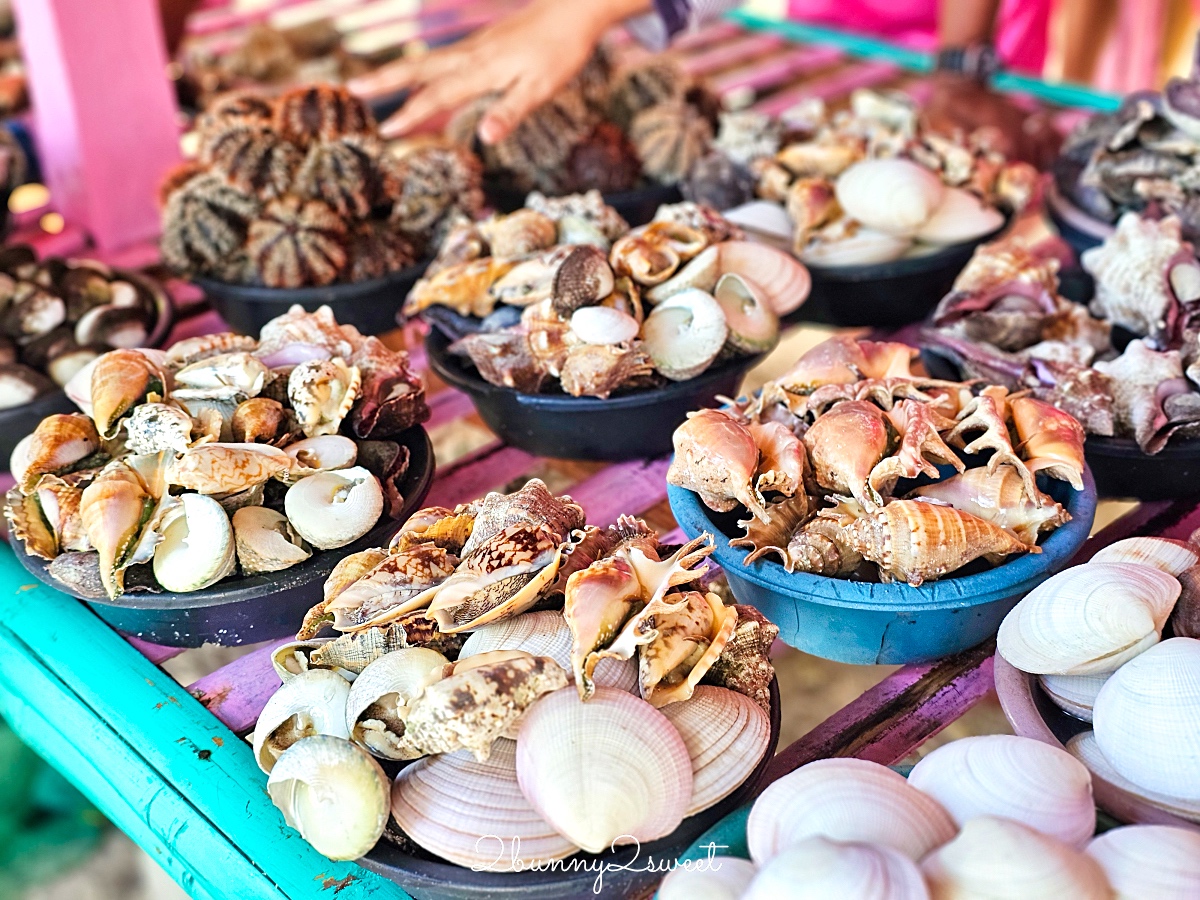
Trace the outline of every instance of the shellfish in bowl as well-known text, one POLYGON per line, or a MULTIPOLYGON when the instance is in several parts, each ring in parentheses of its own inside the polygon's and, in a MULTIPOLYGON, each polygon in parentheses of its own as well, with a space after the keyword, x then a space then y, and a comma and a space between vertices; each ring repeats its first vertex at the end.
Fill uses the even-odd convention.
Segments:
POLYGON ((169 352, 119 350, 103 355, 74 378, 71 392, 85 412, 47 417, 14 452, 12 463, 20 478, 5 504, 18 556, 37 578, 95 604, 99 613, 118 628, 169 644, 233 643, 292 633, 340 556, 382 543, 398 518, 419 505, 432 477, 432 453, 419 423, 428 415, 420 379, 409 371, 407 356, 336 322, 328 310, 309 315, 298 308, 270 323, 259 340, 233 335, 211 335, 182 342, 169 352), (275 595, 270 605, 259 602, 266 593, 275 595))

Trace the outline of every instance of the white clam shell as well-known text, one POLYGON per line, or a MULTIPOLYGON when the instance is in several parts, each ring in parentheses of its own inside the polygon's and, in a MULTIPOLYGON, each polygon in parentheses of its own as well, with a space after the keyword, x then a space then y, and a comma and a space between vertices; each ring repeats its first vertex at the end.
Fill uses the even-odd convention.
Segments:
POLYGON ((353 860, 365 855, 379 840, 387 823, 389 811, 389 785, 387 777, 377 762, 359 748, 344 739, 328 736, 316 736, 303 739, 284 752, 268 778, 267 789, 272 801, 283 813, 286 821, 319 852, 333 860, 353 860))
POLYGON ((342 435, 329 434, 304 439, 284 447, 286 454, 302 466, 312 469, 331 470, 343 469, 353 466, 356 461, 358 449, 354 441, 342 435))
POLYGON ((899 237, 912 237, 941 205, 945 192, 942 182, 933 172, 910 160, 894 158, 865 160, 854 164, 841 173, 835 186, 837 200, 847 216, 872 229, 899 237))
POLYGON ((1116 671, 1098 694, 1094 709, 1094 733, 1100 750, 1118 773, 1146 790, 1190 801, 1200 801, 1200 639, 1174 638, 1154 646, 1116 671))
POLYGON ((656 895, 657 900, 739 900, 756 874, 756 868, 752 862, 736 857, 715 856, 692 863, 689 868, 678 867, 672 870, 662 882, 656 895))
MULTIPOLYGON (((553 659, 568 672, 572 670, 571 655, 573 638, 568 624, 560 612, 549 610, 526 613, 482 626, 468 636, 460 651, 459 659, 497 650, 520 650, 535 656, 544 656, 553 659)), ((638 671, 636 660, 607 657, 599 662, 592 678, 599 685, 637 693, 638 671)))
POLYGON ((910 239, 887 234, 877 230, 863 227, 846 237, 835 240, 814 242, 806 247, 801 255, 802 261, 814 266, 833 267, 876 264, 897 260, 907 252, 912 243, 910 239))
POLYGON ((969 821, 953 840, 931 853, 921 864, 933 900, 1088 900, 1111 900, 1111 893, 1102 870, 1093 858, 1016 821, 990 816, 982 816, 969 821))
POLYGON ((997 638, 998 650, 1013 666, 1028 673, 1085 675, 1112 672, 1156 642, 1182 588, 1175 578, 1153 567, 1128 563, 1091 563, 1061 571, 1031 591, 1003 620, 997 638))
POLYGON ((416 647, 395 650, 368 664, 353 682, 344 707, 345 724, 350 738, 373 754, 388 759, 413 758, 402 753, 396 738, 404 731, 397 727, 406 717, 411 703, 422 694, 426 687, 441 677, 443 667, 449 665, 449 660, 439 652, 426 648, 416 647))
POLYGON ((1086 722, 1092 722, 1095 700, 1101 688, 1108 679, 1111 673, 1098 675, 1042 675, 1037 677, 1043 690, 1054 704, 1072 716, 1086 722))
POLYGON ((402 770, 392 789, 392 812, 404 833, 424 849, 459 866, 485 868, 490 872, 510 872, 515 858, 526 864, 564 858, 580 849, 559 833, 536 811, 522 793, 517 779, 515 742, 501 738, 494 743, 487 761, 481 762, 465 750, 422 759, 402 770))
POLYGON ((761 866, 787 847, 819 835, 833 840, 873 843, 891 847, 915 860, 951 839, 957 829, 951 817, 937 801, 908 784, 902 776, 884 766, 864 760, 839 758, 814 761, 771 784, 756 801, 747 824, 747 840, 751 856, 761 866))
POLYGON ((1116 542, 1098 551, 1089 562, 1132 563, 1152 566, 1176 577, 1200 562, 1200 551, 1190 542, 1154 537, 1135 537, 1116 542))
POLYGON ((983 203, 978 196, 962 188, 946 187, 940 205, 915 233, 916 240, 939 245, 949 245, 977 240, 994 232, 1004 224, 1004 217, 998 210, 983 203))
POLYGON ((928 900, 929 894, 917 864, 900 852, 888 846, 836 841, 821 837, 812 837, 786 848, 762 867, 741 900, 775 900, 786 897, 790 900, 832 900, 837 897, 858 900, 928 900))
POLYGON ((1144 789, 1130 781, 1117 772, 1101 751, 1091 730, 1074 736, 1066 743, 1066 749, 1086 766, 1095 778, 1105 781, 1125 792, 1140 798, 1148 804, 1183 819, 1200 823, 1200 803, 1172 797, 1144 789))
POLYGON ((570 325, 571 331, 582 341, 589 344, 604 345, 620 344, 635 339, 640 329, 639 322, 627 313, 610 307, 600 306, 587 306, 577 310, 571 315, 570 325))
POLYGON ((284 570, 312 556, 285 516, 275 510, 259 506, 245 506, 235 511, 232 520, 237 557, 243 571, 246 575, 284 570))
POLYGON ((304 539, 320 549, 330 549, 343 546, 360 538, 373 528, 383 511, 383 498, 381 486, 375 476, 363 467, 352 467, 304 477, 288 489, 284 503, 288 519, 304 539))
POLYGON ((332 671, 312 669, 287 680, 266 703, 254 729, 252 744, 256 761, 264 772, 270 772, 280 753, 299 738, 322 734, 348 739, 349 735, 346 726, 346 705, 351 684, 332 671))
POLYGON ((517 739, 517 773, 522 792, 541 815, 572 842, 590 852, 603 852, 615 841, 635 840, 645 843, 672 833, 682 820, 692 791, 691 763, 683 739, 665 716, 641 699, 613 688, 599 688, 588 702, 581 701, 574 686, 569 685, 542 698, 526 712, 517 739))
POLYGON ((1200 832, 1164 825, 1132 825, 1113 829, 1098 836, 1087 846, 1086 853, 1099 863, 1115 893, 1115 900, 1142 900, 1149 897, 1158 900, 1192 900, 1200 895, 1200 832))
POLYGON ((702 373, 716 358, 724 346, 728 333, 728 326, 722 308, 710 294, 697 289, 687 289, 670 297, 656 306, 642 325, 642 338, 646 349, 658 370, 669 379, 679 381, 691 379, 702 373))
POLYGON ((1009 735, 985 735, 964 738, 939 747, 919 762, 910 773, 909 784, 937 800, 960 827, 979 815, 992 815, 1015 820, 1081 850, 1094 834, 1096 817, 1089 770, 1064 750, 1033 739, 1009 735))
POLYGON ((232 573, 236 564, 235 541, 230 519, 218 502, 207 496, 186 492, 178 497, 180 503, 166 513, 160 527, 162 539, 154 549, 153 566, 155 577, 166 591, 189 592, 206 588, 232 573))
POLYGON ((708 685, 698 685, 690 699, 661 707, 660 711, 671 721, 683 738, 692 763, 693 791, 685 816, 691 816, 718 803, 739 788, 762 758, 770 743, 771 725, 766 712, 751 699, 729 689, 708 685))

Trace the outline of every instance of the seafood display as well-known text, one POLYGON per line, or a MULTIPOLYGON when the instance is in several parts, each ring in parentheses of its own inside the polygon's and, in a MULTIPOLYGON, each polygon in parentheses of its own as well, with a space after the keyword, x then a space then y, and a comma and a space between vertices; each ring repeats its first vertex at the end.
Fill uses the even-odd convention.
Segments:
POLYGON ((531 207, 452 230, 425 277, 415 285, 404 306, 407 314, 423 313, 439 328, 458 339, 449 352, 468 358, 485 381, 529 394, 559 389, 573 396, 607 396, 695 378, 720 360, 769 352, 779 339, 779 316, 798 308, 807 295, 810 283, 805 268, 775 249, 744 241, 739 230, 712 209, 687 202, 660 206, 653 222, 631 230, 594 190, 588 194, 536 200, 531 207))
POLYGON ((1066 140, 1052 170, 1058 192, 1086 214, 1103 222, 1114 223, 1130 211, 1155 219, 1173 215, 1180 220, 1184 236, 1191 241, 1200 240, 1200 178, 1196 173, 1200 156, 1200 70, 1195 67, 1188 78, 1172 78, 1161 92, 1147 90, 1130 93, 1115 112, 1095 115, 1082 122, 1066 140))
POLYGON ((475 136, 480 119, 500 94, 487 95, 463 108, 447 126, 447 137, 470 148, 482 159, 486 176, 504 186, 521 192, 536 191, 554 196, 592 190, 615 193, 632 190, 648 182, 673 186, 682 181, 709 148, 714 134, 717 100, 667 57, 655 57, 629 66, 617 67, 600 47, 577 77, 519 123, 511 135, 494 145, 483 145, 475 136))
POLYGON ((110 349, 143 347, 156 328, 160 313, 170 305, 160 285, 143 275, 112 269, 96 260, 49 258, 39 261, 31 247, 17 244, 0 251, 0 410, 22 405, 64 386, 79 370, 110 349))
POLYGON ((689 195, 728 208, 757 198, 781 205, 791 223, 791 249, 802 261, 815 266, 832 267, 880 263, 927 253, 939 247, 975 241, 999 230, 1006 220, 1002 210, 1016 212, 1029 202, 1037 182, 1037 172, 1025 163, 1009 162, 990 146, 985 131, 954 139, 922 129, 917 108, 905 95, 860 90, 853 93, 850 110, 826 116, 824 109, 794 140, 784 140, 779 125, 754 112, 728 113, 722 119, 715 152, 724 156, 724 164, 711 164, 690 183, 689 195), (740 196, 729 191, 730 182, 745 185, 740 196))
POLYGON ((1066 482, 1076 490, 1083 490, 1083 430, 1076 420, 1047 403, 1000 386, 932 379, 913 366, 918 352, 905 344, 862 341, 847 336, 829 339, 803 355, 782 377, 765 385, 757 396, 732 401, 725 409, 694 411, 674 435, 675 452, 667 482, 697 493, 707 507, 717 512, 746 511, 737 524, 746 532, 729 545, 751 549, 746 563, 773 558, 790 572, 907 582, 914 587, 957 571, 981 557, 996 565, 1014 554, 1039 553, 1038 540, 1071 518, 1038 484, 1038 476, 1066 482))
POLYGON ((457 215, 474 216, 483 203, 479 162, 465 149, 434 144, 385 147, 370 109, 341 87, 317 85, 293 89, 272 100, 252 93, 231 93, 215 99, 198 119, 199 155, 168 173, 161 188, 163 260, 178 272, 228 283, 283 288, 299 288, 378 279, 414 265, 435 245, 457 215))
POLYGON ((1153 537, 1137 537, 1116 542, 1096 554, 1088 563, 1060 572, 1027 595, 1006 618, 998 635, 998 652, 1017 670, 1036 676, 1048 698, 1069 715, 1092 726, 1068 740, 1066 748, 1099 779, 1151 806, 1183 819, 1200 822, 1200 782, 1195 761, 1200 757, 1200 642, 1196 627, 1200 598, 1194 589, 1200 570, 1200 544, 1153 537))
POLYGON ((856 759, 826 759, 808 763, 772 783, 755 802, 745 827, 750 860, 716 855, 701 866, 675 869, 664 881, 657 896, 663 900, 815 900, 842 896, 878 900, 950 900, 954 898, 1020 898, 1024 900, 1132 900, 1136 898, 1182 899, 1200 893, 1200 834, 1179 827, 1144 825, 1119 827, 1094 838, 1096 818, 1090 773, 1070 753, 1031 739, 1006 734, 963 738, 931 751, 906 778, 877 763, 856 759))
POLYGON ((100 355, 74 375, 64 390, 82 412, 48 416, 14 448, 10 465, 17 485, 6 496, 5 514, 12 534, 30 556, 50 561, 49 574, 78 596, 118 600, 125 591, 198 592, 240 571, 244 575, 278 572, 310 558, 314 552, 342 547, 366 535, 384 515, 396 517, 404 505, 396 485, 408 466, 408 449, 391 439, 429 417, 422 381, 409 370, 407 356, 336 322, 328 308, 307 314, 298 306, 264 326, 259 339, 224 333, 185 339, 167 351, 118 349, 100 355))
POLYGON ((640 519, 624 516, 607 529, 588 525, 583 508, 535 478, 511 494, 493 493, 452 510, 432 506, 413 514, 387 548, 347 555, 328 578, 324 599, 308 614, 295 642, 275 653, 282 686, 266 705, 254 730, 254 753, 288 822, 330 858, 357 858, 373 847, 387 824, 377 799, 390 793, 390 811, 402 837, 442 859, 468 868, 495 857, 489 840, 505 843, 502 859, 561 859, 577 852, 601 853, 631 836, 646 843, 672 833, 683 820, 723 800, 740 787, 771 747, 771 666, 766 653, 777 629, 750 608, 728 605, 702 585, 710 536, 671 549, 640 519), (278 782, 299 783, 316 796, 320 779, 355 782, 355 788, 303 805, 271 787, 278 782), (373 758, 405 764, 391 785, 373 758), (326 814, 345 824, 340 839, 322 823, 326 814))
POLYGON ((1082 254, 1083 267, 1095 278, 1096 294, 1088 308, 1059 296, 1056 260, 1038 258, 1019 238, 1008 238, 979 247, 921 334, 929 350, 948 358, 967 376, 985 378, 1014 391, 1025 391, 1068 412, 1081 422, 1089 434, 1133 439, 1144 454, 1157 454, 1171 441, 1200 435, 1200 319, 1200 265, 1191 244, 1182 239, 1179 221, 1172 216, 1158 221, 1127 212, 1105 243, 1082 254), (1118 352, 1121 335, 1133 338, 1118 352))

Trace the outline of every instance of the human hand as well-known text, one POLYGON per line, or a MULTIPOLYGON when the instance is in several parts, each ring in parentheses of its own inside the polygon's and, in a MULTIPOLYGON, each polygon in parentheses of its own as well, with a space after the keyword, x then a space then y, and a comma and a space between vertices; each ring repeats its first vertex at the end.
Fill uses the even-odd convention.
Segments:
POLYGON ((994 137, 992 145, 1010 159, 1023 160, 1042 170, 1049 165, 1058 149, 1059 137, 1044 113, 1031 113, 1019 107, 1008 98, 973 79, 950 73, 939 73, 934 78, 934 90, 922 113, 923 125, 933 131, 947 134, 961 129, 968 132, 986 128, 994 137))
POLYGON ((403 59, 348 83, 351 91, 369 99, 408 88, 417 89, 402 108, 380 126, 387 138, 402 135, 438 113, 450 110, 479 97, 496 91, 501 94, 479 123, 479 138, 490 145, 505 139, 525 116, 564 87, 585 64, 606 30, 619 20, 649 6, 649 0, 535 0, 527 6, 459 42, 412 59, 403 59))

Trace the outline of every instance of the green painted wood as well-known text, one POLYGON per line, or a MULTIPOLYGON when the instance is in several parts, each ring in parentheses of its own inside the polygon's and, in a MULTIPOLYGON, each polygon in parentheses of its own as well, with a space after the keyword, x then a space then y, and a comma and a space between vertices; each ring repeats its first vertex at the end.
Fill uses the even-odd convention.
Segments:
MULTIPOLYGON (((285 824, 265 793, 265 778, 254 765, 251 749, 166 675, 157 669, 78 601, 31 581, 8 548, 0 550, 0 620, 32 655, 78 699, 78 708, 88 710, 114 733, 123 737, 137 757, 162 781, 162 792, 173 792, 193 809, 197 823, 207 821, 262 872, 266 879, 292 900, 405 900, 408 896, 400 887, 351 863, 332 863, 319 855, 285 824)), ((253 885, 234 883, 223 859, 188 856, 188 865, 203 871, 209 883, 224 886, 214 897, 267 896, 249 892, 253 885)), ((103 770, 119 792, 133 791, 122 766, 113 761, 103 770)), ((23 680, 8 692, 21 695, 27 704, 39 701, 36 686, 23 680)))
MULTIPOLYGON (((885 41, 840 30, 769 18, 742 11, 736 11, 728 15, 731 20, 748 29, 775 32, 797 42, 834 46, 852 55, 887 61, 918 72, 931 72, 934 67, 933 54, 900 47, 885 41)), ((1051 83, 1019 74, 1002 72, 993 79, 994 87, 1003 91, 1024 93, 1050 104, 1107 112, 1114 110, 1120 105, 1121 96, 1096 90, 1086 86, 1066 83, 1051 83)))

